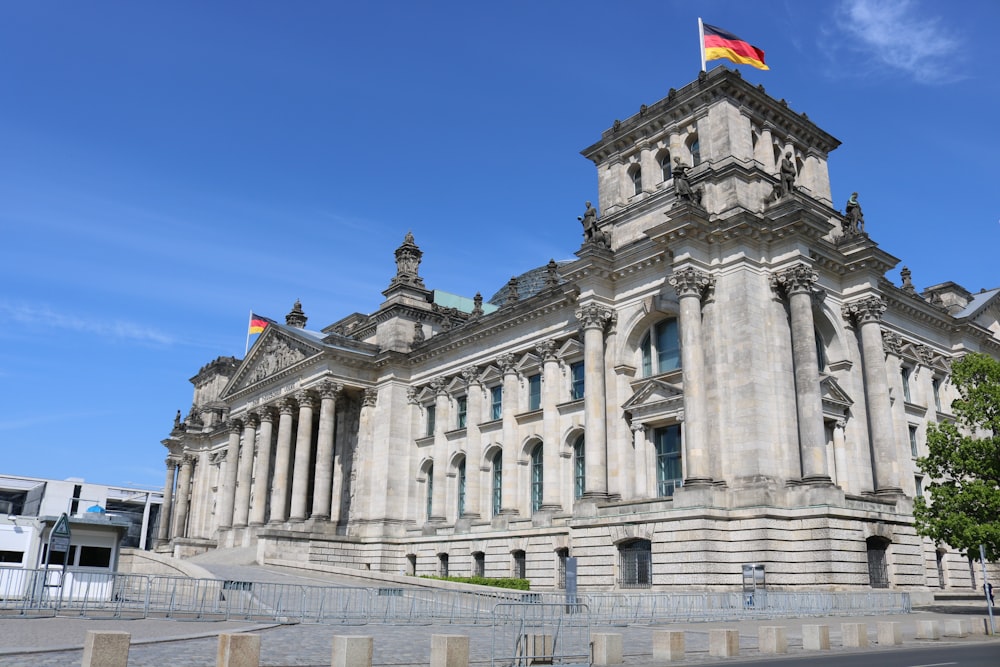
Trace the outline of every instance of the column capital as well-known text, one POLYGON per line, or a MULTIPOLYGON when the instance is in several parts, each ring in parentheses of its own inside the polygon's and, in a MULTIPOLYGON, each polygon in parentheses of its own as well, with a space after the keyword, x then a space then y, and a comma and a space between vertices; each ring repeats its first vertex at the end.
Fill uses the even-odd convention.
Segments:
POLYGON ((419 402, 417 400, 417 396, 418 390, 414 387, 408 387, 407 390, 407 400, 408 404, 415 405, 419 402))
POLYGON ((846 426, 846 421, 847 423, 846 417, 844 418, 837 419, 834 423, 836 429, 837 428, 843 430, 846 426))
POLYGON ((378 390, 375 388, 366 388, 363 393, 362 404, 363 407, 375 407, 377 400, 378 394, 378 390))
POLYGON ((230 434, 238 434, 242 432, 243 426, 243 421, 239 419, 230 419, 227 424, 230 434))
POLYGON ((580 322, 582 329, 598 329, 603 330, 611 319, 613 315, 613 310, 600 304, 591 302, 578 308, 575 312, 575 317, 580 322))
POLYGON ((197 456, 190 454, 186 454, 182 457, 181 466, 184 467, 191 468, 196 464, 197 460, 197 456))
POLYGON ((260 417, 258 413, 252 412, 253 413, 248 413, 244 421, 244 429, 248 428, 255 429, 259 426, 260 422, 260 417))
POLYGON ((637 421, 633 421, 630 426, 630 430, 634 433, 640 432, 641 431, 645 431, 647 427, 646 424, 637 421))
POLYGON ((689 266, 675 271, 668 278, 668 282, 675 290, 679 298, 693 296, 700 299, 710 290, 714 288, 715 278, 707 273, 689 266))
POLYGON ((930 368, 933 364, 935 357, 933 350, 928 346, 921 344, 917 344, 913 346, 918 359, 921 364, 930 368))
POLYGON ((338 382, 328 381, 324 381, 319 385, 318 390, 319 394, 322 399, 326 399, 331 398, 336 399, 343 390, 343 384, 338 382))
POLYGON ((300 409, 306 408, 315 409, 317 402, 317 396, 313 391, 309 390, 301 391, 296 394, 296 399, 299 405, 300 409))
POLYGON ((496 362, 503 375, 507 375, 509 373, 516 373, 516 369, 514 367, 516 360, 514 353, 505 353, 500 355, 496 358, 496 362))
POLYGON ((441 377, 437 377, 430 381, 429 387, 436 397, 447 395, 447 384, 445 378, 441 377))
POLYGON ((279 410, 281 415, 293 415, 297 404, 294 397, 288 396, 279 401, 279 410))
POLYGON ((166 469, 171 470, 178 468, 178 461, 173 458, 167 458, 165 461, 166 469))
POLYGON ((886 308, 884 300, 877 296, 872 296, 853 302, 844 304, 842 311, 845 318, 849 320, 854 319, 859 325, 863 324, 880 321, 886 308))
POLYGON ((274 418, 276 409, 272 406, 266 406, 259 409, 258 413, 259 417, 259 421, 262 423, 266 422, 269 423, 273 423, 274 418))
POLYGON ((479 385, 482 381, 482 376, 481 371, 476 365, 471 365, 462 369, 460 373, 467 386, 479 385))
POLYGON ((550 339, 541 342, 536 345, 536 352, 543 362, 557 361, 557 356, 558 346, 555 340, 550 339))
POLYGON ((818 273, 810 267, 803 264, 798 264, 786 269, 772 274, 772 285, 789 296, 799 293, 811 294, 815 285, 818 281, 818 273))
POLYGON ((886 352, 892 353, 898 355, 900 351, 902 343, 902 338, 894 332, 882 328, 881 333, 883 343, 883 347, 886 352))

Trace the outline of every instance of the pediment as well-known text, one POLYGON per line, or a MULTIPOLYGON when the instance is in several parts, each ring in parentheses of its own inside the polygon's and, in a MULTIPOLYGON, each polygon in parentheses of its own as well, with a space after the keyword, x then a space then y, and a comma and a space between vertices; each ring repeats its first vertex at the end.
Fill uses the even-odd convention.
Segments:
POLYGON ((286 371, 306 360, 322 353, 322 348, 295 337, 277 327, 269 326, 255 344, 223 394, 224 398, 238 391, 266 381, 278 375, 284 375, 286 371))
POLYGON ((584 351, 582 343, 578 340, 574 338, 570 338, 560 348, 557 353, 557 356, 562 359, 570 358, 583 355, 584 351))
POLYGON ((641 385, 623 405, 623 410, 633 413, 653 409, 666 408, 677 403, 683 404, 683 391, 681 387, 658 379, 651 379, 641 385))
POLYGON ((825 409, 842 412, 846 411, 853 405, 853 401, 847 393, 839 384, 833 376, 827 376, 822 378, 820 384, 822 401, 825 409))

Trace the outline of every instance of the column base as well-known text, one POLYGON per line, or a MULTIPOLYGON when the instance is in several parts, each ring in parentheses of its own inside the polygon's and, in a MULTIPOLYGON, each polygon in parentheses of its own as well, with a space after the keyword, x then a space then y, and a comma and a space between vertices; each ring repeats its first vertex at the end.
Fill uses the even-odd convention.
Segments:
POLYGON ((609 496, 607 492, 585 491, 580 499, 586 501, 607 501, 609 496))
POLYGON ((903 489, 896 487, 885 487, 879 489, 875 491, 874 495, 878 497, 886 497, 903 496, 904 494, 903 489))
POLYGON ((314 514, 310 516, 310 521, 329 521, 329 514, 314 514))
POLYGON ((551 512, 555 513, 556 512, 561 512, 562 508, 560 504, 542 504, 539 509, 540 511, 551 512))
POLYGON ((801 483, 805 485, 818 486, 834 486, 831 476, 825 475, 809 475, 811 476, 806 476, 801 479, 801 483))
POLYGON ((504 508, 500 510, 500 515, 505 516, 518 516, 520 513, 518 509, 514 508, 504 508))
POLYGON ((683 483, 682 488, 708 488, 714 486, 714 482, 712 478, 708 477, 692 477, 684 480, 683 483))

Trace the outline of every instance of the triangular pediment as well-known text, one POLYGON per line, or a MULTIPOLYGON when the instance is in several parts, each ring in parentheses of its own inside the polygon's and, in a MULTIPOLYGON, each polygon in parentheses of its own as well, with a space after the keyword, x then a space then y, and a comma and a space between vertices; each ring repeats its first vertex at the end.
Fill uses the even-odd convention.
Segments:
POLYGON ((260 384, 278 376, 283 376, 306 360, 322 353, 322 347, 302 339, 283 329, 273 326, 268 326, 254 345, 229 384, 224 391, 222 397, 224 399, 235 393, 252 386, 260 384))
POLYGON ((645 407, 683 399, 683 391, 679 386, 657 379, 650 379, 641 385, 623 405, 624 411, 633 411, 637 408, 645 407))
POLYGON ((853 405, 853 401, 847 393, 839 384, 833 376, 826 376, 821 379, 820 385, 822 401, 824 409, 836 412, 842 412, 846 411, 853 405))

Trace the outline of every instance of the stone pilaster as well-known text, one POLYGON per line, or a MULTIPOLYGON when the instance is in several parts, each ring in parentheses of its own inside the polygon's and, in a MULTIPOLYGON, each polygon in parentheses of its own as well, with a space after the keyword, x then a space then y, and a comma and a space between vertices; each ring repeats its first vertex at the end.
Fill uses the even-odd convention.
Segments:
POLYGON ((336 399, 343 390, 343 384, 326 381, 319 386, 320 402, 320 411, 316 460, 315 467, 315 482, 311 518, 321 520, 325 520, 330 518, 334 455, 334 446, 336 399))
POLYGON ((270 464, 273 434, 274 408, 266 407, 259 412, 259 430, 257 435, 258 447, 257 461, 253 484, 253 498, 249 520, 249 525, 254 526, 263 525, 266 520, 271 469, 270 464))
POLYGON ((443 378, 436 378, 429 384, 435 396, 434 402, 435 408, 435 421, 433 433, 434 442, 433 447, 433 491, 431 503, 431 513, 427 520, 442 523, 446 521, 447 474, 448 466, 448 443, 445 434, 448 422, 448 410, 450 399, 443 378))
POLYGON ((233 526, 244 527, 248 524, 255 448, 256 432, 259 422, 257 415, 251 414, 245 420, 238 468, 238 472, 233 515, 233 526))
POLYGON ((314 394, 303 391, 296 396, 299 404, 299 411, 292 478, 291 508, 289 517, 290 521, 303 521, 307 518, 309 489, 312 479, 312 429, 313 415, 317 402, 314 394))
POLYGON ((466 493, 464 518, 479 518, 481 514, 480 502, 481 486, 482 439, 479 425, 483 418, 484 392, 479 369, 473 366, 462 369, 462 375, 467 387, 466 444, 466 493))
POLYGON ((161 506, 158 526, 157 529, 157 544, 168 542, 170 538, 170 520, 173 508, 173 493, 176 480, 176 476, 178 464, 176 460, 168 457, 165 461, 166 469, 166 473, 163 502, 161 506))
POLYGON ((684 456, 686 475, 684 487, 693 487, 712 485, 711 456, 720 454, 710 451, 708 439, 708 410, 706 388, 707 382, 703 346, 701 300, 704 294, 714 286, 714 280, 708 273, 689 267, 673 271, 667 282, 675 289, 679 299, 683 389, 684 393, 684 456))
POLYGON ((189 454, 182 456, 176 494, 177 498, 177 504, 172 532, 172 537, 187 537, 187 525, 190 502, 191 486, 193 470, 196 460, 195 456, 189 454))
POLYGON ((499 356, 496 361, 503 377, 502 416, 503 449, 502 458, 502 483, 501 514, 518 515, 521 502, 518 492, 518 461, 519 457, 516 418, 519 383, 518 375, 514 366, 515 358, 513 354, 507 353, 499 356))
POLYGON ((584 402, 585 428, 585 498, 602 499, 608 496, 607 455, 606 398, 604 330, 614 314, 610 308, 596 303, 590 303, 579 308, 574 314, 584 332, 584 369, 585 379, 584 402))
POLYGON ((812 268, 802 265, 796 265, 775 275, 775 283, 788 296, 791 322, 792 354, 793 358, 802 482, 808 484, 828 485, 832 483, 830 476, 826 452, 815 328, 812 310, 812 294, 819 276, 812 268))
POLYGON ((542 510, 551 511, 561 511, 560 499, 559 466, 560 459, 559 454, 561 447, 559 429, 559 418, 557 406, 559 398, 559 383, 560 373, 557 355, 557 344, 555 340, 547 340, 536 346, 537 353, 542 362, 542 395, 543 423, 542 432, 544 440, 543 451, 542 510))
POLYGON ((902 495, 895 451, 896 447, 891 410, 891 404, 880 321, 886 307, 884 301, 878 297, 869 297, 844 305, 844 316, 853 319, 860 330, 863 364, 863 373, 866 390, 869 426, 873 456, 873 475, 876 493, 882 495, 902 495))
POLYGON ((652 491, 648 473, 652 469, 646 457, 648 447, 646 437, 647 426, 635 420, 630 426, 633 443, 633 456, 635 475, 635 491, 632 497, 639 498, 656 497, 652 491))
POLYGON ((286 398, 279 405, 280 416, 276 449, 275 464, 272 487, 270 523, 279 523, 288 520, 288 499, 292 444, 293 416, 296 405, 294 399, 286 398))
POLYGON ((242 421, 232 419, 229 423, 229 438, 225 463, 225 472, 223 480, 222 491, 217 514, 217 524, 219 528, 230 528, 233 524, 233 518, 238 469, 240 439, 243 426, 242 421))

